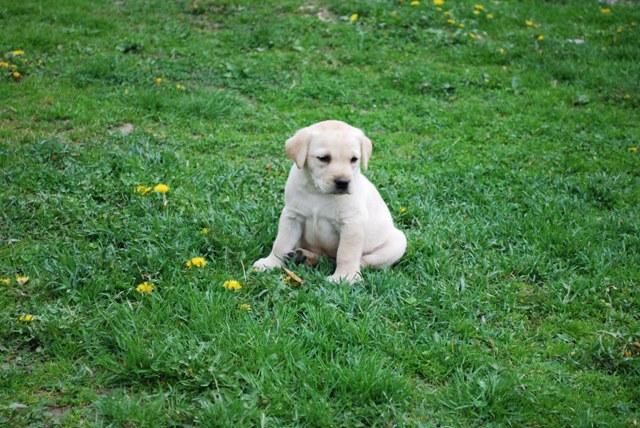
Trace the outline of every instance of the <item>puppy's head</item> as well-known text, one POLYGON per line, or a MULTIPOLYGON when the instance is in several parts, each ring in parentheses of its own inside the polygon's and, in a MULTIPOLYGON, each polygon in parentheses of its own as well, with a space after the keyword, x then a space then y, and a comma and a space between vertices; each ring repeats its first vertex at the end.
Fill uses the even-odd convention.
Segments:
POLYGON ((313 184, 321 193, 332 194, 351 194, 353 180, 360 173, 360 164, 365 170, 372 151, 372 143, 361 130, 339 121, 324 121, 300 130, 286 142, 285 148, 287 157, 294 161, 299 169, 305 169, 313 184))

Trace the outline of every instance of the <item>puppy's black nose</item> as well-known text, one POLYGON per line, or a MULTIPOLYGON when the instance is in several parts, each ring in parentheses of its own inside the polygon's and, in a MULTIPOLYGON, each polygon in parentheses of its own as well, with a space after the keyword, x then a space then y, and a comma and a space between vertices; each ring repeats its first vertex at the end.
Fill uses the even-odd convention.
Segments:
POLYGON ((336 187, 336 189, 341 190, 347 190, 350 182, 350 180, 348 179, 339 178, 334 180, 336 187))

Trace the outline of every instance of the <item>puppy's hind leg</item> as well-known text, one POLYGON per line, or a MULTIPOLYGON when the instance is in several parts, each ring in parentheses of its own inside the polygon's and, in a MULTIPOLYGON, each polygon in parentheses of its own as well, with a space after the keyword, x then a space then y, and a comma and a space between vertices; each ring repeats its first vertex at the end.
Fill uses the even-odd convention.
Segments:
POLYGON ((288 253, 287 255, 287 259, 292 261, 297 264, 304 264, 311 267, 316 266, 319 262, 319 255, 311 251, 307 250, 303 248, 297 248, 296 250, 288 253))
POLYGON ((361 260, 361 267, 366 267, 381 268, 390 266, 397 262, 405 253, 407 244, 406 238, 403 232, 395 228, 384 245, 374 251, 374 252, 364 255, 361 260))

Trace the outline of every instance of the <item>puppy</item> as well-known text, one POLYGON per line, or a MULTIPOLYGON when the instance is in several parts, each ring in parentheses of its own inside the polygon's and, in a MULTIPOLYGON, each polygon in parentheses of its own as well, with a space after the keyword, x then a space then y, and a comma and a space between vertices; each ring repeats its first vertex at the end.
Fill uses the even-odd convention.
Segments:
POLYGON ((405 235, 395 227, 389 210, 375 187, 360 171, 361 167, 366 170, 372 151, 372 143, 361 130, 340 121, 330 120, 317 123, 296 132, 285 144, 286 156, 294 161, 285 188, 285 205, 279 220, 277 236, 269 255, 256 261, 252 266, 257 270, 265 270, 283 266, 284 260, 297 254, 312 257, 322 255, 335 258, 337 267, 334 274, 328 278, 333 282, 347 281, 351 283, 360 280, 360 269, 364 267, 383 267, 392 265, 402 257, 407 245, 405 235))

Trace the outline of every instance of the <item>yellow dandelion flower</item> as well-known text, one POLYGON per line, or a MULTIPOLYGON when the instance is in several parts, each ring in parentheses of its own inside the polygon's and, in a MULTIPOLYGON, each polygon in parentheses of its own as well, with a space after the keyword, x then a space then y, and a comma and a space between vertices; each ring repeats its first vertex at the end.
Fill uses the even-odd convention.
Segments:
POLYGON ((181 84, 176 84, 176 90, 181 91, 185 91, 186 89, 187 88, 183 85, 181 84))
POLYGON ((205 227, 201 229, 200 232, 203 235, 208 235, 210 231, 209 228, 205 227))
POLYGON ((349 18, 349 20, 351 23, 355 23, 358 20, 359 16, 357 13, 353 13, 349 18))
POLYGON ((538 25, 531 19, 529 19, 525 21, 526 26, 532 28, 532 27, 536 27, 538 25))
POLYGON ((416 0, 412 0, 410 4, 410 5, 416 7, 414 6, 418 6, 420 5, 420 1, 416 0))
POLYGON ((486 19, 490 20, 494 19, 494 15, 491 13, 489 13, 485 15, 485 17, 486 19))
POLYGON ((244 303, 239 305, 239 309, 246 312, 250 312, 252 311, 252 307, 250 304, 244 303))
POLYGON ((241 289, 242 287, 241 283, 239 281, 235 280, 228 280, 223 283, 223 287, 228 290, 236 291, 241 289))
POLYGON ((18 319, 19 321, 24 322, 31 322, 34 320, 34 316, 31 314, 22 314, 18 319))
POLYGON ((638 147, 634 146, 628 148, 628 151, 632 153, 638 153, 639 149, 638 147))
POLYGON ((159 193, 167 193, 170 189, 168 185, 160 183, 161 184, 157 184, 153 187, 153 191, 159 193))
POLYGON ((449 18, 447 21, 447 23, 451 25, 455 25, 456 23, 457 22, 453 19, 449 18))
POLYGON ((0 284, 8 286, 11 284, 11 279, 6 277, 2 278, 0 278, 0 284))
POLYGON ((152 188, 148 186, 142 185, 137 185, 135 188, 136 193, 140 194, 141 195, 145 195, 151 192, 152 188))
POLYGON ((483 11, 485 10, 485 7, 481 4, 475 4, 474 6, 474 10, 483 11))
POLYGON ((29 281, 29 277, 27 276, 16 275, 16 282, 20 285, 24 285, 29 281))
POLYGON ((610 8, 606 7, 602 7, 601 9, 600 7, 600 13, 605 14, 611 14, 611 12, 612 12, 610 8))
POLYGON ((434 7, 435 6, 443 6, 445 2, 445 0, 433 0, 434 7))
POLYGON ((136 291, 142 294, 151 294, 151 293, 155 288, 155 286, 151 283, 147 281, 146 281, 142 283, 141 283, 136 286, 136 291))
POLYGON ((17 71, 13 71, 11 74, 12 78, 17 81, 21 79, 22 75, 21 73, 17 71))
POLYGON ((399 209, 399 213, 402 214, 406 213, 407 212, 407 208, 405 207, 400 207, 399 209))
POLYGON ((9 63, 5 61, 0 61, 0 68, 8 68, 10 67, 10 63, 9 63))
POLYGON ((474 10, 472 13, 477 16, 478 15, 482 14, 481 13, 481 11, 479 10, 474 10))
POLYGON ((154 80, 155 85, 159 86, 160 85, 162 84, 163 80, 163 78, 161 77, 156 77, 154 80))
POLYGON ((465 24, 463 23, 459 23, 458 26, 458 28, 462 29, 465 28, 465 24))
POLYGON ((539 35, 535 38, 539 41, 543 41, 544 39, 544 35, 539 35))
POLYGON ((12 56, 22 56, 26 53, 23 50, 19 49, 18 49, 10 52, 12 56))
POLYGON ((191 267, 195 267, 202 268, 206 266, 207 262, 205 258, 201 257, 193 257, 185 263, 186 267, 191 268, 191 267))

